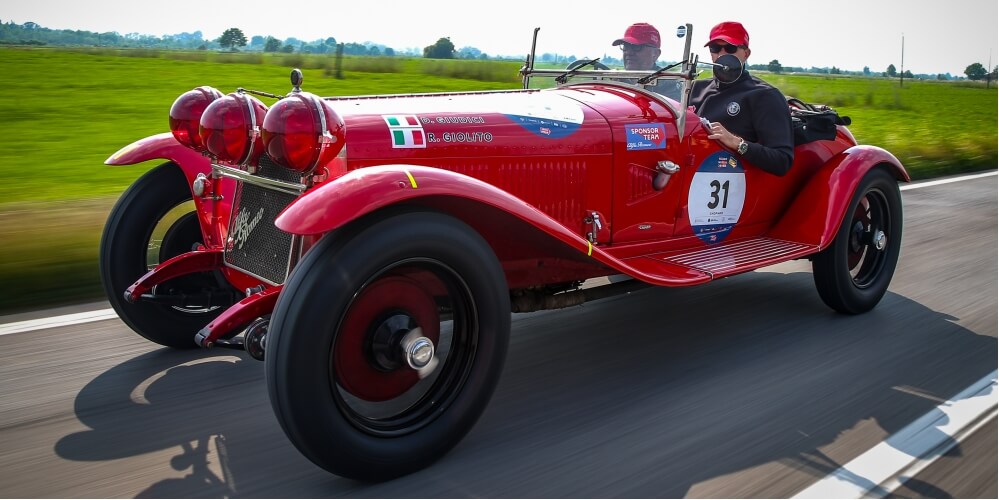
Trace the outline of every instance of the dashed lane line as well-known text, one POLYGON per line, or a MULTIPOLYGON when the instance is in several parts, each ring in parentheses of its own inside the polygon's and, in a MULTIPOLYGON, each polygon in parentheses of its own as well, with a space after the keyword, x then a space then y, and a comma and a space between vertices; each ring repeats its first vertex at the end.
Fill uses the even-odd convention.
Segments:
POLYGON ((801 499, 812 498, 880 498, 885 497, 912 478, 938 458, 996 417, 999 398, 997 394, 997 371, 993 371, 955 396, 924 415, 890 437, 791 498, 801 499))
POLYGON ((61 327, 69 326, 117 318, 118 317, 114 310, 109 308, 109 309, 98 310, 29 320, 4 324, 0 324, 0 336, 5 335, 61 327))

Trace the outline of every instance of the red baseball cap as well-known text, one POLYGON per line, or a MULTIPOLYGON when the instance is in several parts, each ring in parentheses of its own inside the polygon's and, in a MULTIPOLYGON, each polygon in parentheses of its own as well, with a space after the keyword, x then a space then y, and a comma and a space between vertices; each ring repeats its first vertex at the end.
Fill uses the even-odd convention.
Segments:
POLYGON ((647 23, 635 23, 627 28, 623 37, 616 40, 612 43, 613 47, 623 43, 627 43, 637 45, 649 45, 657 48, 661 48, 661 40, 659 32, 655 27, 647 23))
POLYGON ((741 23, 729 21, 719 23, 711 29, 708 43, 705 46, 716 40, 721 40, 732 45, 749 47, 749 35, 741 23))

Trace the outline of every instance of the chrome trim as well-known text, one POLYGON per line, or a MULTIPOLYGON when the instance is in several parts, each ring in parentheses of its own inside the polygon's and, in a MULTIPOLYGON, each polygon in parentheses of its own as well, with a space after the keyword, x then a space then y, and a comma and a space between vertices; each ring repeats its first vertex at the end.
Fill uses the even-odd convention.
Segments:
POLYGON ((212 164, 213 171, 218 172, 220 176, 227 177, 262 187, 277 190, 289 194, 300 195, 309 187, 301 183, 292 183, 253 175, 235 168, 217 164, 212 164))

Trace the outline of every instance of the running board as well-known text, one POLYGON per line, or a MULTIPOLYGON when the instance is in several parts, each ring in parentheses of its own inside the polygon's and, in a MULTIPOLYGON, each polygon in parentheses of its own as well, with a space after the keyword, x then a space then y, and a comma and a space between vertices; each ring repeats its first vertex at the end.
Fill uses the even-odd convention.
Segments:
POLYGON ((810 245, 765 237, 761 237, 716 245, 692 251, 688 250, 656 253, 625 259, 626 263, 642 276, 634 276, 650 283, 669 286, 676 286, 696 284, 749 271, 816 253, 819 249, 817 245, 810 245))

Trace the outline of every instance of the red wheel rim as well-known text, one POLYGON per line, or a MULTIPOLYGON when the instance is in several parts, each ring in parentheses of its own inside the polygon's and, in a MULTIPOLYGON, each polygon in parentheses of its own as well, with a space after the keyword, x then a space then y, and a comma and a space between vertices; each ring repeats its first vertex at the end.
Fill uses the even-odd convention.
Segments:
POLYGON ((859 222, 862 226, 859 234, 856 233, 851 236, 851 247, 848 256, 848 269, 855 269, 864 257, 867 246, 863 240, 864 234, 871 226, 870 203, 865 195, 860 201, 856 207, 854 212, 852 225, 856 225, 859 222))
POLYGON ((419 281, 403 276, 387 276, 379 278, 365 287, 349 306, 338 332, 333 349, 333 361, 338 383, 344 391, 362 400, 380 402, 393 399, 405 393, 420 381, 417 371, 404 365, 388 372, 376 366, 371 353, 374 330, 390 315, 401 314, 410 316, 422 330, 422 334, 436 345, 439 341, 440 319, 435 299, 419 281))

